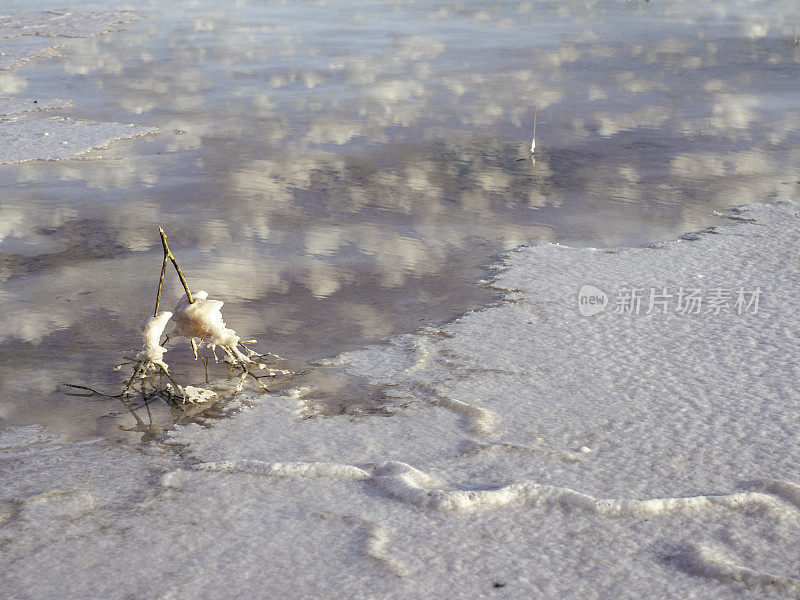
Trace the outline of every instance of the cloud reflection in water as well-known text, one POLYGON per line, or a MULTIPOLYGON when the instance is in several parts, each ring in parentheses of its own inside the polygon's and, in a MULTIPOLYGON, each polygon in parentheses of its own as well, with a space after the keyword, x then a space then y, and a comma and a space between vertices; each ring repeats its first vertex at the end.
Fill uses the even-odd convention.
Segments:
MULTIPOLYGON (((165 225, 192 283, 226 299, 229 321, 279 352, 314 359, 454 315, 489 299, 470 284, 496 252, 523 243, 553 240, 584 245, 631 245, 664 239, 710 224, 713 210, 767 198, 797 197, 800 111, 797 107, 799 50, 790 40, 795 1, 700 3, 684 0, 668 3, 602 2, 514 2, 496 4, 375 2, 370 4, 241 2, 222 12, 206 1, 186 8, 150 1, 140 9, 145 18, 109 36, 72 41, 63 57, 0 75, 2 92, 64 96, 63 87, 75 86, 84 98, 65 113, 72 117, 138 123, 161 128, 163 135, 102 151, 104 160, 16 165, 1 172, 0 264, 3 353, 53 343, 67 354, 63 369, 38 384, 41 391, 53 390, 65 374, 80 373, 82 351, 108 356, 135 343, 138 322, 148 309, 160 251, 155 225, 165 225), (535 170, 527 155, 534 104, 540 109, 535 170), (88 321, 109 334, 103 338, 84 332, 88 321), (74 346, 78 335, 85 335, 89 349, 74 346)), ((18 364, 13 375, 2 366, 1 380, 31 375, 18 364)), ((90 369, 93 379, 110 382, 110 376, 90 369)))

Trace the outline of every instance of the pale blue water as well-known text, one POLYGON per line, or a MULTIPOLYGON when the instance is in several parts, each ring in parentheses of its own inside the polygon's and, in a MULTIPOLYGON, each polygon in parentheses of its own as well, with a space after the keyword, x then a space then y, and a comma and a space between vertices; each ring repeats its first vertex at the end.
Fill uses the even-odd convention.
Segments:
MULTIPOLYGON (((151 309, 161 256, 156 226, 163 225, 192 285, 223 299, 229 324, 269 349, 304 363, 447 319, 493 300, 491 294, 473 284, 502 251, 520 244, 546 241, 595 246, 639 245, 667 239, 720 221, 712 212, 747 202, 797 196, 800 158, 800 48, 792 39, 800 23, 794 2, 461 2, 238 2, 233 4, 203 1, 137 4, 141 19, 105 36, 65 41, 62 58, 37 61, 0 74, 0 95, 72 98, 76 106, 56 114, 160 127, 161 135, 118 143, 96 154, 104 159, 0 166, 0 276, 3 281, 0 383, 0 423, 48 422, 53 429, 79 435, 110 429, 98 415, 113 409, 106 403, 63 397, 58 384, 66 381, 113 389, 118 379, 110 370, 122 349, 138 346, 138 323, 151 309), (538 106, 536 163, 528 159, 534 108, 538 106)), ((359 387, 335 372, 321 384, 331 403, 358 403, 359 387)), ((4 2, 3 11, 54 8, 44 2, 4 2)), ((76 2, 73 9, 118 7, 109 2, 76 2)), ((182 363, 189 378, 198 367, 182 363)))

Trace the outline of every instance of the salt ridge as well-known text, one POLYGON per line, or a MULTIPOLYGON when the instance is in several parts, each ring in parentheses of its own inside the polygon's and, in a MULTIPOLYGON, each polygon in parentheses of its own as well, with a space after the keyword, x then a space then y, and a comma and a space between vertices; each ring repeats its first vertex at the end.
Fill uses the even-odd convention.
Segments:
POLYGON ((359 466, 330 463, 269 463, 256 460, 231 461, 200 463, 195 466, 197 470, 231 473, 243 473, 276 477, 329 477, 339 479, 368 479, 389 495, 415 505, 442 511, 469 512, 515 505, 576 509, 604 516, 647 516, 686 511, 690 512, 717 507, 740 511, 763 510, 771 515, 782 518, 800 518, 800 486, 790 482, 772 481, 756 484, 766 492, 746 491, 716 495, 702 495, 691 497, 673 497, 638 500, 619 498, 598 498, 563 487, 527 482, 514 483, 495 489, 484 490, 435 488, 430 485, 436 480, 425 473, 407 464, 395 461, 359 466))

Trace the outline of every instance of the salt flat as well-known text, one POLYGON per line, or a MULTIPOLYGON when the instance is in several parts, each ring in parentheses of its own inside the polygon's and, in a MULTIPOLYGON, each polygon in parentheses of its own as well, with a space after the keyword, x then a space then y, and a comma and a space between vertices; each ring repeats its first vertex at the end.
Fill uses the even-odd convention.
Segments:
MULTIPOLYGON (((93 45, 94 37, 132 20, 133 14, 54 11, 0 18, 0 71, 62 54, 72 91, 93 77, 104 93, 84 87, 73 103, 62 89, 28 90, 24 77, 7 79, 10 97, 0 98, 0 163, 69 159, 113 141, 157 130, 62 116, 57 112, 87 105, 99 114, 109 103, 175 132, 162 146, 133 160, 6 164, 13 200, 3 199, 4 268, 0 316, 4 385, 0 419, 26 410, 69 377, 78 382, 117 363, 128 328, 148 311, 161 247, 148 238, 155 222, 172 225, 195 277, 223 301, 237 330, 309 339, 337 320, 390 335, 392 312, 360 288, 348 297, 334 294, 359 276, 348 247, 381 263, 381 287, 411 288, 410 266, 443 278, 452 264, 434 261, 437 245, 449 237, 459 257, 471 253, 476 231, 509 247, 569 230, 569 219, 547 228, 536 216, 563 203, 597 240, 637 240, 637 223, 669 222, 669 231, 717 221, 723 225, 649 247, 607 250, 543 243, 508 251, 482 285, 502 293, 502 300, 449 322, 331 357, 313 368, 363 378, 378 390, 378 405, 342 396, 343 414, 335 415, 313 377, 274 395, 240 394, 228 400, 223 417, 177 426, 156 442, 124 445, 102 436, 65 443, 57 427, 15 423, 0 430, 0 586, 7 598, 791 598, 800 596, 798 394, 798 217, 793 71, 798 55, 787 31, 793 4, 780 0, 759 11, 745 5, 678 3, 646 14, 632 3, 605 5, 521 4, 414 15, 418 5, 405 7, 410 31, 402 37, 385 36, 387 5, 368 6, 373 26, 344 54, 336 45, 350 34, 325 29, 341 6, 313 7, 326 17, 309 20, 305 7, 224 14, 209 6, 145 7, 158 23, 134 32, 124 47, 93 45), (536 165, 527 161, 527 103, 534 96, 551 112, 536 165), (267 293, 301 282, 321 301, 317 319, 295 297, 267 293), (376 165, 351 163, 361 140, 384 144, 376 165), (279 249, 299 241, 303 270, 293 275, 279 249), (499 30, 511 37, 494 55, 470 44, 471 36, 497 40, 499 30), (326 220, 347 197, 362 221, 326 220), (466 53, 502 61, 452 70, 466 53), (101 238, 93 253, 52 240, 101 238), (720 216, 711 209, 768 197, 782 202, 751 204, 720 216), (525 210, 492 213, 489 203, 521 200, 525 210), (72 63, 68 51, 73 36, 93 38, 72 63), (431 135, 431 157, 413 145, 431 135), (301 214, 311 224, 304 239, 296 222, 301 214), (419 22, 443 28, 416 36, 419 22), (72 177, 88 183, 65 195, 72 177), (622 38, 607 45, 603 26, 622 38), (290 36, 273 21, 304 30, 290 36), (714 76, 695 87, 700 68, 714 76), (341 248, 344 262, 324 262, 341 248), (201 194, 189 180, 208 180, 201 194), (401 213, 396 230, 384 220, 401 213)), ((55 412, 79 421, 94 398, 68 404, 59 387, 55 412)), ((342 327, 330 337, 359 339, 342 327)))
POLYGON ((794 546, 800 523, 800 448, 795 435, 800 327, 792 316, 800 268, 790 255, 800 235, 797 204, 750 205, 733 213, 730 226, 647 248, 613 251, 569 248, 552 244, 520 248, 505 257, 491 285, 507 290, 505 301, 447 324, 334 359, 385 387, 382 410, 370 414, 315 418, 313 389, 298 388, 282 396, 241 396, 229 405, 230 418, 175 428, 161 445, 119 449, 102 440, 60 445, 31 429, 6 432, 0 456, 3 466, 3 556, 6 584, 13 597, 251 597, 268 589, 273 597, 430 597, 665 598, 796 597, 800 590, 794 546), (578 312, 577 289, 587 281, 612 295, 615 288, 761 288, 759 308, 692 314, 672 310, 619 314, 612 300, 603 312, 587 318, 578 312))

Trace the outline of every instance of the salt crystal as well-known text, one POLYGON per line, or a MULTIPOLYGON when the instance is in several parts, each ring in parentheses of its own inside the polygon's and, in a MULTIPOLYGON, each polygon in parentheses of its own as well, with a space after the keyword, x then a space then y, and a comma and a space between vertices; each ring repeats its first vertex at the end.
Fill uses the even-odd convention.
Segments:
POLYGON ((193 403, 203 403, 217 398, 217 394, 213 391, 209 389, 194 387, 196 386, 186 386, 183 388, 184 392, 184 402, 193 403))
POLYGON ((207 292, 201 290, 193 293, 194 302, 190 303, 186 295, 182 297, 175 309, 174 319, 176 326, 172 335, 190 338, 199 338, 212 345, 234 347, 239 343, 239 338, 234 330, 227 328, 220 311, 224 303, 217 300, 209 300, 207 292))
POLYGON ((140 361, 148 361, 160 366, 166 371, 168 366, 163 362, 163 356, 167 349, 160 345, 160 340, 167 322, 172 317, 172 313, 168 311, 162 311, 156 316, 152 316, 145 319, 141 326, 143 340, 144 342, 142 350, 137 354, 136 359, 140 361))

